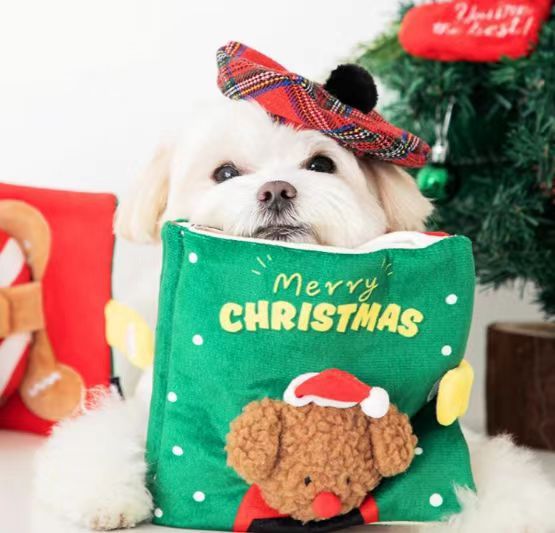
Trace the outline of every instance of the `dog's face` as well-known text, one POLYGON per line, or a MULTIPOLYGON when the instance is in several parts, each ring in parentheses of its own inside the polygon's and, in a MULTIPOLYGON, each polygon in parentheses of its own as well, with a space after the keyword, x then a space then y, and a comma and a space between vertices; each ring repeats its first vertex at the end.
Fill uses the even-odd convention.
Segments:
POLYGON ((419 192, 411 177, 395 166, 377 162, 363 162, 331 139, 318 132, 298 129, 276 123, 255 103, 225 100, 192 124, 182 139, 174 147, 161 149, 140 182, 135 194, 121 204, 116 229, 126 237, 139 241, 157 239, 161 221, 184 218, 194 223, 218 229, 230 235, 296 242, 307 242, 333 246, 354 247, 387 231, 421 229, 432 207, 419 192))

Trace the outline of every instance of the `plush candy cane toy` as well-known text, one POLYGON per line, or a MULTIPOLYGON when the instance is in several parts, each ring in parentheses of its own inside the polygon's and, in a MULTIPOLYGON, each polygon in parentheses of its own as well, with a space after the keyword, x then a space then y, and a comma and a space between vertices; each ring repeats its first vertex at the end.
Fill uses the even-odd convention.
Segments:
MULTIPOLYGON (((23 402, 30 411, 41 418, 53 421, 59 420, 73 413, 81 406, 85 389, 81 376, 73 369, 57 361, 45 328, 45 322, 42 301, 42 281, 48 262, 51 243, 51 235, 48 223, 39 211, 25 202, 13 200, 2 200, 0 204, 0 230, 10 236, 3 247, 3 251, 19 257, 20 270, 26 271, 21 263, 27 263, 30 280, 18 278, 17 282, 24 282, 16 285, 11 282, 0 283, 0 338, 4 339, 0 347, 7 352, 14 339, 20 339, 17 351, 10 355, 11 361, 23 357, 22 347, 28 348, 28 364, 20 385, 19 390, 23 402)), ((0 278, 4 275, 8 278, 8 262, 6 258, 6 263, 0 263, 0 278)), ((16 379, 10 379, 10 387, 14 387, 16 379)), ((0 352, 0 356, 6 356, 0 352)))
MULTIPOLYGON (((26 366, 31 340, 31 333, 27 331, 13 333, 8 312, 9 300, 0 293, 0 405, 4 403, 17 388, 23 376, 26 366)), ((14 287, 30 282, 31 278, 30 269, 26 262, 25 255, 18 242, 4 231, 0 230, 0 290, 9 287, 14 287)), ((13 294, 15 290, 9 290, 13 294)))

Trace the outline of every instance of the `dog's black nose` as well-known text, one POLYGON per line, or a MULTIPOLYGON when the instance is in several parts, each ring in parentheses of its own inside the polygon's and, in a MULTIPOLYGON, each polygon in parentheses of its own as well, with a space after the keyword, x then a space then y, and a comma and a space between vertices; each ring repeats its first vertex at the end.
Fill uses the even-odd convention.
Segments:
POLYGON ((285 181, 278 180, 265 183, 265 184, 260 187, 257 193, 257 197, 258 201, 268 208, 280 209, 289 204, 297 195, 297 190, 293 185, 285 181))

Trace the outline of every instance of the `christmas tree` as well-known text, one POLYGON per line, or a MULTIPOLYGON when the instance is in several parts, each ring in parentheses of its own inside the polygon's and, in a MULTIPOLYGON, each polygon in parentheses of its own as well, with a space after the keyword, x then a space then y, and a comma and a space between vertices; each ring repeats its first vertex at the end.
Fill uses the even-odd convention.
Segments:
POLYGON ((398 20, 382 35, 372 43, 362 46, 357 61, 394 92, 394 100, 382 111, 395 123, 433 143, 437 141, 450 106, 453 110, 449 128, 444 130, 450 146, 443 166, 421 170, 417 180, 423 191, 436 199, 436 212, 430 224, 433 228, 469 236, 473 242, 478 277, 483 284, 496 286, 519 279, 534 282, 538 290, 537 298, 548 316, 555 316, 555 9, 541 28, 537 45, 529 55, 515 59, 504 58, 495 62, 440 61, 418 58, 408 54, 400 45, 398 35, 401 20, 411 5, 403 4, 400 9, 398 20))

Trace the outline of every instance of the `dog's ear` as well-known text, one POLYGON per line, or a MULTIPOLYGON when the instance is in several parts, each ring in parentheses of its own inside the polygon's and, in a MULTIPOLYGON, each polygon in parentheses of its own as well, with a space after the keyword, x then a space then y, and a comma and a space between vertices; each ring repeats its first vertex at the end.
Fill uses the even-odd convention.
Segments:
POLYGON ((117 235, 135 242, 155 242, 159 240, 160 226, 160 219, 166 207, 169 184, 170 167, 174 150, 169 144, 160 147, 135 184, 129 195, 119 204, 116 215, 114 228, 117 235))
POLYGON ((432 202, 423 196, 412 177, 400 167, 389 163, 374 161, 363 161, 362 164, 370 185, 377 193, 387 218, 387 231, 424 231, 426 220, 433 210, 432 202))
POLYGON ((413 433, 411 425, 407 415, 399 412, 395 405, 391 405, 385 416, 371 421, 369 430, 372 444, 373 454, 376 468, 383 477, 390 477, 402 473, 409 467, 414 457, 414 452, 417 442, 417 438, 413 433))
POLYGON ((282 402, 266 399, 259 401, 253 402, 246 406, 242 414, 231 423, 231 429, 227 437, 226 449, 228 456, 228 465, 235 469, 237 473, 249 483, 259 483, 269 477, 277 462, 282 425, 281 416, 282 402))

